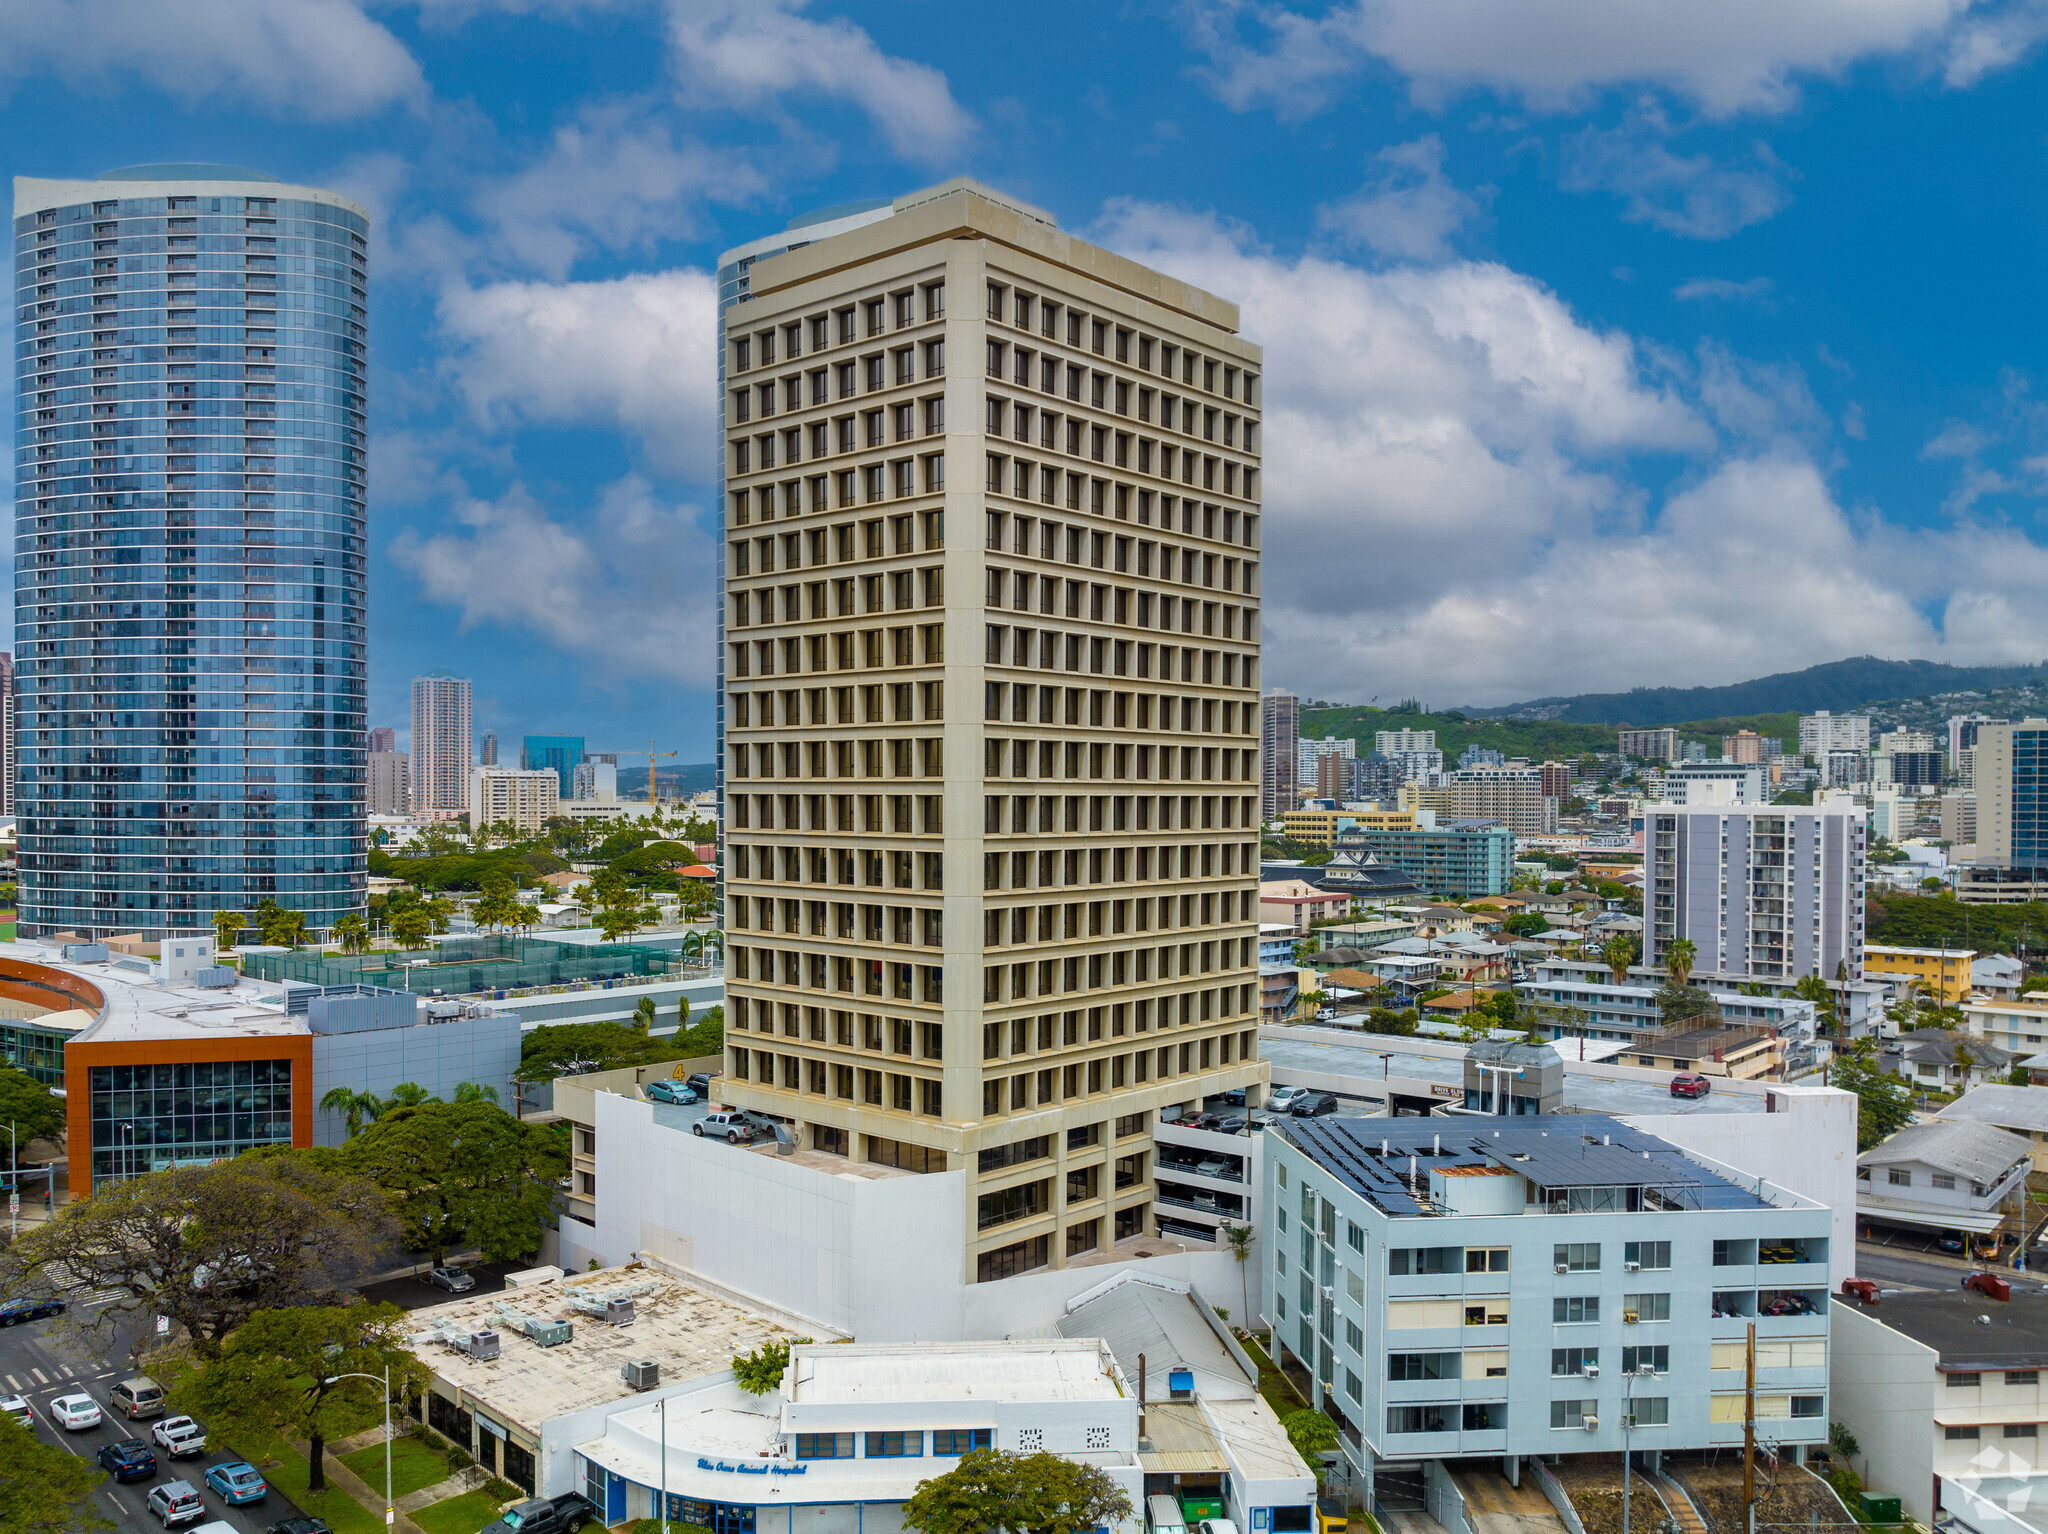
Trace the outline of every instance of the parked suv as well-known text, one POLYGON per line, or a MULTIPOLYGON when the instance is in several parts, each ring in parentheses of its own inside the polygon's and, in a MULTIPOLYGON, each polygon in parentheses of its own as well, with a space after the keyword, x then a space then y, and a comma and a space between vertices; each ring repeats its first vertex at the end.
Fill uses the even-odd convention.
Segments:
POLYGON ((597 1510, 594 1504, 580 1494, 565 1493, 521 1502, 510 1508, 496 1521, 486 1526, 484 1534, 572 1534, 597 1518, 597 1510))
POLYGON ((148 1376, 131 1378, 118 1383, 109 1394, 109 1400, 114 1409, 131 1420, 161 1416, 166 1411, 163 1388, 148 1376))
POLYGON ((201 1521, 206 1517, 206 1508, 197 1488, 184 1480, 175 1480, 155 1486, 144 1499, 146 1508, 167 1529, 201 1521))
POLYGON ((1712 1089, 1710 1079, 1697 1073, 1681 1073, 1671 1080, 1669 1090, 1671 1096, 1696 1099, 1708 1096, 1712 1089))
POLYGON ((1339 1106, 1337 1098, 1332 1094, 1325 1092, 1307 1092, 1293 1101, 1287 1111, 1294 1117, 1322 1116, 1335 1113, 1339 1106))
POLYGON ((689 1105, 698 1102, 697 1092, 686 1083, 664 1078, 648 1082, 642 1089, 647 1100, 674 1105, 689 1105))

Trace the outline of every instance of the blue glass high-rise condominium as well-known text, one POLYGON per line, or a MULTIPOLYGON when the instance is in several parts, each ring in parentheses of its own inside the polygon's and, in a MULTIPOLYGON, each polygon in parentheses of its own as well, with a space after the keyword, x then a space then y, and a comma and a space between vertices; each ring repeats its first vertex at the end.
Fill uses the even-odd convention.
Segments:
POLYGON ((526 735, 523 742, 522 765, 529 769, 551 769, 557 773, 560 783, 560 797, 565 800, 572 797, 575 773, 585 760, 584 737, 560 735, 526 735))
POLYGON ((315 930, 365 906, 366 212, 344 197, 233 167, 161 164, 110 172, 92 181, 16 180, 16 633, 20 699, 20 931, 163 934, 206 929, 217 909, 249 912, 266 899, 303 912, 315 930))

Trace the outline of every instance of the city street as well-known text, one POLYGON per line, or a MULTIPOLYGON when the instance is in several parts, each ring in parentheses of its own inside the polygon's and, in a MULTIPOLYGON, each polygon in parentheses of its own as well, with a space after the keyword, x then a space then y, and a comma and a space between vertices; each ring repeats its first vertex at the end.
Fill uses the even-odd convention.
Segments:
POLYGON ((1856 1253, 1856 1273, 1878 1283, 1881 1288, 1949 1289, 1958 1287, 1966 1273, 1990 1268, 2005 1277, 2017 1291, 2040 1283, 2048 1293, 2048 1267, 2037 1273, 2012 1269, 2009 1258, 1999 1263, 1970 1266, 1960 1261, 1910 1250, 1859 1242, 1856 1253))
MULTIPOLYGON (((92 1463, 101 1446, 133 1437, 148 1441, 151 1422, 128 1423, 110 1413, 108 1391, 130 1371, 98 1359, 75 1338, 62 1332, 64 1317, 0 1329, 0 1383, 7 1393, 23 1395, 34 1411, 36 1435, 92 1463), (110 1417, 97 1428, 68 1432, 52 1424, 48 1404, 58 1397, 81 1392, 89 1394, 110 1417)), ((173 1462, 159 1453, 159 1471, 152 1479, 116 1485, 110 1477, 93 1494, 93 1501, 126 1534, 159 1534, 161 1524, 145 1510, 144 1499, 152 1486, 183 1478, 201 1490, 208 1521, 224 1521, 242 1534, 257 1534, 282 1519, 295 1515, 299 1510, 274 1489, 264 1503, 230 1510, 202 1481, 207 1466, 239 1458, 224 1452, 173 1462)))

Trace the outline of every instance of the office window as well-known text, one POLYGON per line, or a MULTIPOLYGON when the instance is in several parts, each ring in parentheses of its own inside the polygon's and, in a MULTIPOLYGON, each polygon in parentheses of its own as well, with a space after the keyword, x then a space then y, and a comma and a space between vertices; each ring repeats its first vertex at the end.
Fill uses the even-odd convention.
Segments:
POLYGON ((992 1428, 934 1430, 932 1436, 932 1453, 934 1457, 957 1457, 974 1450, 988 1449, 992 1447, 992 1428))
POLYGON ((1973 1425, 1967 1426, 1950 1425, 1944 1428, 1944 1437, 1947 1442, 1965 1441, 1972 1442, 1979 1440, 1979 1428, 1973 1425))
POLYGON ((1388 1379, 1395 1381, 1439 1380, 1461 1378, 1462 1354, 1454 1351, 1421 1353, 1393 1353, 1388 1355, 1388 1379))
POLYGON ((1589 1368, 1597 1372, 1599 1359, 1599 1350, 1595 1347, 1553 1348, 1551 1365, 1553 1376, 1577 1375, 1583 1373, 1589 1368))
POLYGON ((1585 1322, 1597 1322, 1600 1317, 1600 1301, 1598 1296, 1572 1297, 1559 1297, 1553 1298, 1553 1324, 1571 1324, 1585 1322))
POLYGON ((1509 1249, 1504 1247, 1490 1248, 1470 1248, 1466 1250, 1465 1269, 1467 1273, 1509 1272, 1509 1249))
POLYGON ((924 1452, 924 1436, 922 1431, 895 1431, 865 1432, 864 1455, 869 1458, 923 1457, 924 1452))
POLYGON ((799 1460, 847 1458, 854 1458, 854 1434, 849 1433, 797 1433, 795 1457, 799 1460))
POLYGON ((1389 1274, 1395 1276, 1456 1273, 1463 1270, 1463 1249, 1459 1247, 1432 1247, 1428 1248, 1397 1248, 1389 1250, 1389 1274))
POLYGON ((1576 1399, 1554 1400, 1551 1404, 1550 1426, 1554 1429, 1584 1429, 1584 1418, 1597 1416, 1597 1400, 1580 1398, 1576 1399))
POLYGON ((1644 1270, 1664 1270, 1670 1268, 1671 1245, 1670 1241, 1639 1242, 1631 1241, 1624 1244, 1624 1260, 1626 1265, 1631 1263, 1644 1270))
MULTIPOLYGON (((2002 1426, 2003 1437, 2010 1439, 2036 1439, 2038 1425, 2034 1423, 2009 1423, 2002 1426)), ((1795 1398, 1795 1415, 1800 1415, 1796 1408, 1798 1398, 1795 1398)))
POLYGON ((1561 1243, 1554 1246, 1554 1265, 1561 1271, 1579 1272, 1599 1270, 1601 1263, 1599 1243, 1561 1243))
POLYGON ((1632 1404, 1632 1425, 1637 1428, 1668 1425, 1668 1398, 1636 1396, 1632 1404))
POLYGON ((1962 1388, 1977 1388, 1981 1383, 1981 1374, 1974 1372, 1951 1372, 1944 1376, 1946 1387, 1951 1389, 1962 1388))
POLYGON ((1634 1373, 1646 1368, 1658 1373, 1669 1372, 1669 1349, 1668 1344, 1625 1346, 1622 1351, 1622 1367, 1625 1373, 1634 1373))
POLYGON ((2038 1385, 2038 1370, 2009 1370, 2004 1372, 2004 1383, 2008 1386, 2019 1386, 2032 1387, 2038 1385))
POLYGON ((1666 1321, 1670 1319, 1670 1295, 1666 1293, 1642 1293, 1623 1295, 1625 1321, 1631 1312, 1635 1320, 1641 1322, 1666 1321))

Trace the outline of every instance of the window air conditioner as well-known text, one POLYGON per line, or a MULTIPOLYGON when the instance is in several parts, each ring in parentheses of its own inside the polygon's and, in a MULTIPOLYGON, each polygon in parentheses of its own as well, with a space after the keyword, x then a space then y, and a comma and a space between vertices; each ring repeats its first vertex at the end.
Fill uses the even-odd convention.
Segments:
POLYGON ((1599 1419, 1597 1415, 1582 1415, 1582 1425, 1588 1432, 1596 1430, 1599 1424, 1599 1419))
POLYGON ((1622 1317, 1624 1324, 1637 1324, 1639 1321, 1639 1312, 1635 1310, 1624 1310, 1622 1317))
POLYGON ((1600 1372, 1599 1365, 1589 1363, 1583 1366, 1583 1371, 1584 1377, 1590 1379, 1598 1377, 1600 1372))
POLYGON ((1564 1274, 1569 1272, 1569 1267, 1568 1263, 1557 1263, 1555 1266, 1555 1273, 1564 1274))
POLYGON ((1625 1261, 1623 1265, 1624 1271, 1629 1272, 1634 1272, 1639 1271, 1641 1266, 1640 1262, 1634 1261, 1625 1261))
POLYGON ((1323 1298, 1334 1301, 1336 1294, 1334 1287, 1328 1286, 1323 1286, 1321 1291, 1323 1298))

